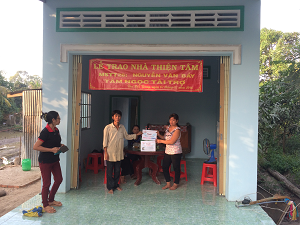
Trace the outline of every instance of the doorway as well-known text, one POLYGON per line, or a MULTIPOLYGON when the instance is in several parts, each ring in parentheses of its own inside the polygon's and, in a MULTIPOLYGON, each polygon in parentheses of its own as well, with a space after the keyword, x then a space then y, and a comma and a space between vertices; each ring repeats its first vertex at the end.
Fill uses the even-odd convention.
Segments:
POLYGON ((112 111, 117 109, 121 111, 122 113, 122 117, 120 122, 125 128, 128 132, 129 133, 131 132, 131 128, 135 125, 140 125, 140 96, 125 96, 111 95, 110 98, 109 122, 111 122, 111 113, 112 111))

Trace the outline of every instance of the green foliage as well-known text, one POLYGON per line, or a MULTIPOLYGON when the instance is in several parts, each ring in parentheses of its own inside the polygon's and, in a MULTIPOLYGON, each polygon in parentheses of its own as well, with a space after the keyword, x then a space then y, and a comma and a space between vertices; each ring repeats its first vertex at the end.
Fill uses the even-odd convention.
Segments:
POLYGON ((260 63, 260 81, 259 104, 259 130, 258 134, 259 148, 258 163, 265 168, 270 168, 284 174, 289 172, 295 175, 300 173, 300 81, 300 38, 299 33, 284 33, 279 31, 264 29, 261 30, 260 63))
POLYGON ((260 74, 261 80, 272 80, 276 79, 280 76, 280 72, 285 70, 293 63, 299 61, 300 57, 300 37, 299 39, 300 34, 296 32, 290 33, 284 33, 280 31, 271 30, 264 28, 261 30, 260 49, 260 74))
POLYGON ((7 117, 8 114, 20 113, 22 109, 22 97, 8 98, 6 98, 8 92, 21 91, 31 89, 37 89, 41 88, 41 86, 42 82, 40 77, 36 75, 30 75, 25 71, 19 71, 7 81, 4 76, 4 71, 0 71, 0 122, 3 123, 7 117))
POLYGON ((298 174, 300 171, 300 166, 299 168, 300 162, 300 157, 295 157, 295 155, 291 154, 284 154, 282 150, 283 149, 275 148, 271 148, 273 149, 269 149, 268 153, 264 154, 259 154, 258 161, 259 165, 266 169, 267 168, 271 168, 269 169, 275 170, 284 175, 285 174, 289 172, 293 174, 298 174))

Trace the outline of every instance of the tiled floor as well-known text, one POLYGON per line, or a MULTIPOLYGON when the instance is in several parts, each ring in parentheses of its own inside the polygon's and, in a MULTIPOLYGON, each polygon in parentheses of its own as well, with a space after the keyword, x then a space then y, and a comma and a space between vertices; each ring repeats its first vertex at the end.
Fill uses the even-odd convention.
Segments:
MULTIPOLYGON (((210 182, 200 186, 201 170, 203 160, 199 159, 187 159, 188 182, 181 178, 180 186, 176 191, 164 190, 161 189, 162 185, 158 185, 154 183, 147 173, 147 169, 144 169, 142 182, 138 187, 134 186, 134 181, 127 178, 127 183, 122 185, 123 191, 117 191, 112 195, 108 194, 103 182, 104 174, 101 170, 98 174, 93 174, 94 171, 82 172, 82 180, 79 190, 72 190, 65 194, 57 194, 56 200, 63 202, 63 207, 56 207, 57 211, 55 214, 43 213, 43 217, 27 217, 22 215, 22 210, 30 209, 41 204, 41 196, 38 195, 23 204, 0 218, 0 225, 29 224, 68 224, 72 225, 83 224, 148 224, 197 224, 213 225, 222 224, 237 224, 241 225, 246 224, 275 224, 269 216, 258 206, 245 207, 239 208, 235 207, 235 202, 229 202, 223 197, 216 195, 216 189, 210 182)), ((164 183, 162 174, 158 178, 164 183)))

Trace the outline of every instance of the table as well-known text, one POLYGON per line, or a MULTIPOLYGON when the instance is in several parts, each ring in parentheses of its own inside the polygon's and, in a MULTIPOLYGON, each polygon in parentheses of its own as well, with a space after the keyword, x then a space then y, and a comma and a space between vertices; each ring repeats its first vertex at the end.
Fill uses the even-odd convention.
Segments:
POLYGON ((156 155, 164 155, 164 150, 163 146, 160 146, 160 147, 157 151, 153 152, 148 152, 140 151, 140 149, 137 149, 129 147, 125 147, 124 150, 125 153, 138 155, 141 156, 141 160, 136 161, 133 166, 135 170, 135 174, 137 177, 137 179, 135 183, 133 184, 136 185, 136 186, 140 184, 142 177, 142 169, 145 168, 150 168, 148 169, 152 172, 148 174, 150 174, 152 178, 155 183, 160 184, 161 182, 157 179, 158 165, 150 160, 150 157, 156 155))

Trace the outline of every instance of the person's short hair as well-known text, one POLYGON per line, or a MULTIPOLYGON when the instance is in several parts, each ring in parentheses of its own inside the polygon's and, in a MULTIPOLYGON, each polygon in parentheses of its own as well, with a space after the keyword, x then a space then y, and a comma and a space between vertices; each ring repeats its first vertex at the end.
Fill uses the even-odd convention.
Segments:
POLYGON ((52 119, 55 119, 56 120, 58 116, 58 112, 54 111, 50 111, 48 112, 42 112, 41 119, 43 119, 49 124, 53 123, 52 122, 52 119))
POLYGON ((115 114, 120 114, 118 115, 122 116, 122 112, 119 110, 113 110, 112 114, 112 118, 115 114))
POLYGON ((138 127, 139 131, 140 130, 140 126, 138 125, 133 125, 132 130, 131 128, 131 132, 134 128, 134 127, 138 127))

